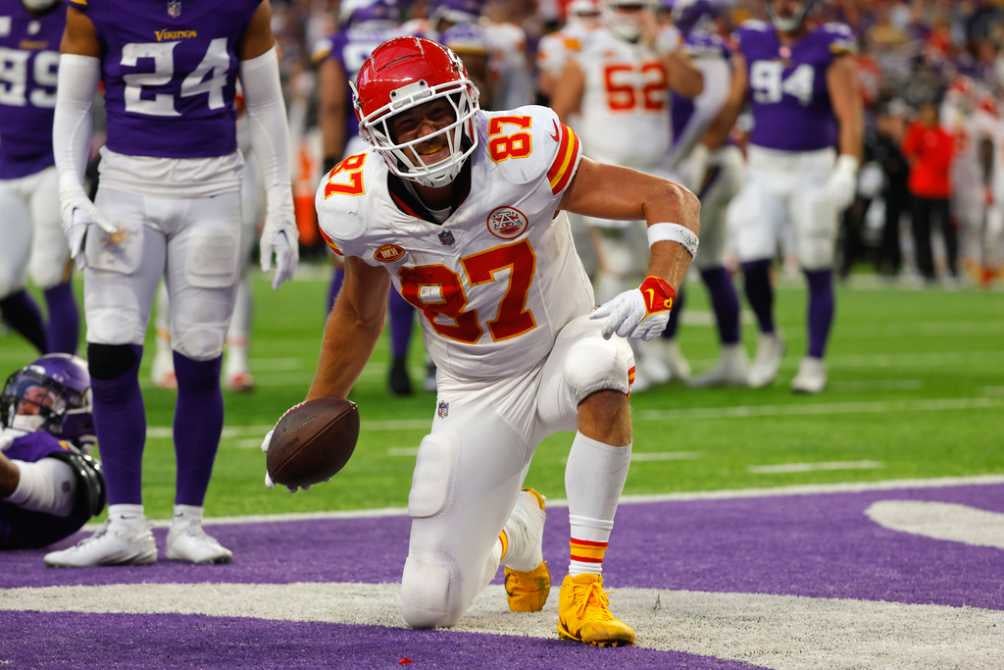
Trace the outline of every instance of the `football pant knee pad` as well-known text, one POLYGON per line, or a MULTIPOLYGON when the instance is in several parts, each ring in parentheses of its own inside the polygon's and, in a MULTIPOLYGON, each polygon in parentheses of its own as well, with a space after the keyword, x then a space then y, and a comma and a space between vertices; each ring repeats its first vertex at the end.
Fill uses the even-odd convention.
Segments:
POLYGON ((96 379, 113 379, 127 372, 138 368, 140 360, 140 348, 135 345, 127 344, 102 344, 89 342, 87 347, 88 357, 88 367, 90 375, 96 379))
POLYGON ((797 257, 802 268, 808 270, 818 270, 832 267, 834 262, 838 216, 840 212, 835 203, 824 193, 811 191, 794 197, 792 203, 792 216, 795 228, 796 246, 797 257))
POLYGON ((459 583, 459 573, 448 557, 430 553, 411 554, 407 557, 402 578, 401 595, 401 614, 407 625, 413 628, 429 628, 454 625, 462 613, 463 605, 460 601, 462 590, 459 583))
POLYGON ((428 435, 421 441, 416 460, 408 503, 409 515, 413 518, 425 518, 432 517, 440 513, 446 505, 456 464, 459 448, 459 441, 453 437, 451 433, 445 431, 428 435))
POLYGON ((67 265, 68 255, 61 257, 51 257, 42 262, 33 262, 29 269, 29 273, 34 283, 38 285, 42 290, 53 288, 68 279, 69 275, 69 269, 67 265))
POLYGON ((216 323, 198 323, 194 324, 178 323, 172 323, 171 344, 173 349, 184 356, 196 361, 205 361, 213 359, 222 354, 228 322, 218 322, 216 323))
POLYGON ((612 390, 627 394, 629 390, 629 370, 634 364, 634 358, 630 348, 624 339, 617 337, 606 340, 600 337, 587 337, 573 344, 569 350, 563 368, 563 375, 577 404, 593 393, 603 390, 612 390))

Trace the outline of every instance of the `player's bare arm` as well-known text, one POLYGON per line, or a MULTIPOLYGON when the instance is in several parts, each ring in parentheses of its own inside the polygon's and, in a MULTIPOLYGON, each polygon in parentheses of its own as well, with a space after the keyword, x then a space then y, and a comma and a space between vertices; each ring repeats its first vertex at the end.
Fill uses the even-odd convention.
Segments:
POLYGON ((570 116, 579 110, 585 87, 585 74, 581 66, 572 59, 568 59, 555 85, 551 102, 551 107, 562 121, 567 123, 570 116))
POLYGON ((318 69, 319 103, 318 116, 322 139, 322 155, 326 172, 334 163, 342 158, 346 144, 346 126, 348 84, 344 71, 334 58, 326 58, 320 65, 318 69))
POLYGON ((85 14, 69 5, 67 9, 67 17, 65 29, 60 46, 60 53, 94 57, 101 57, 101 46, 93 23, 85 14))
MULTIPOLYGON (((648 226, 670 223, 685 227, 696 237, 700 228, 700 202, 694 194, 683 186, 672 181, 627 168, 593 161, 583 158, 574 179, 562 201, 562 208, 575 213, 597 218, 621 220, 645 220, 648 226)), ((659 241, 652 244, 648 274, 665 279, 674 289, 683 281, 693 255, 685 246, 677 242, 659 241)))
POLYGON ((717 117, 710 124, 703 140, 703 144, 711 150, 717 149, 725 144, 745 104, 747 95, 747 72, 745 58, 737 52, 732 58, 732 75, 729 92, 725 102, 717 117))
POLYGON ((834 112, 838 122, 839 130, 838 148, 841 155, 852 156, 858 160, 862 158, 864 125, 863 118, 863 104, 859 89, 854 65, 850 57, 844 56, 836 60, 827 71, 827 85, 834 112))
POLYGON ((344 283, 326 323, 317 370, 305 400, 327 397, 345 398, 362 371, 372 352, 382 328, 387 306, 390 277, 384 268, 372 267, 356 257, 350 257, 346 259, 344 283))
POLYGON ((693 63, 683 48, 668 53, 663 58, 663 63, 666 69, 669 90, 688 98, 693 98, 701 94, 704 88, 704 81, 703 74, 693 63))
POLYGON ((262 0, 249 23, 240 47, 240 60, 249 60, 262 55, 268 51, 274 46, 275 42, 271 29, 271 9, 269 0, 262 0))

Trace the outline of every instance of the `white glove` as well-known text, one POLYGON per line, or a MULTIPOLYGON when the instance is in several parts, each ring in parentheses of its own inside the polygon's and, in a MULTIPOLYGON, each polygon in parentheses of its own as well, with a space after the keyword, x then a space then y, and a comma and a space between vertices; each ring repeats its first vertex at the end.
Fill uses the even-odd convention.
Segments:
POLYGON ((71 175, 60 179, 60 198, 62 227, 68 243, 71 258, 76 259, 83 249, 88 229, 91 225, 96 225, 109 235, 112 242, 119 242, 122 234, 119 228, 110 221, 94 204, 86 195, 81 187, 71 175))
POLYGON ((272 288, 276 289, 283 283, 292 278, 297 267, 299 258, 298 243, 298 233, 294 217, 291 211, 280 215, 267 214, 260 240, 260 259, 262 272, 267 272, 271 270, 273 253, 275 257, 275 272, 272 283, 272 288))
POLYGON ((590 315, 590 319, 603 320, 602 334, 605 339, 609 339, 614 333, 622 337, 647 341, 659 336, 666 328, 675 297, 675 291, 666 281, 650 275, 644 280, 639 288, 626 291, 619 294, 599 307, 590 315))
MULTIPOLYGON (((261 444, 261 451, 267 455, 273 433, 275 429, 273 426, 265 435, 261 444)), ((270 489, 275 487, 275 483, 271 478, 266 467, 266 471, 264 479, 264 485, 270 489)), ((307 490, 311 487, 307 486, 298 487, 296 486, 287 486, 290 492, 295 492, 300 489, 307 490)))
POLYGON ((859 163, 855 157, 847 154, 841 154, 823 189, 831 201, 838 210, 844 209, 853 202, 857 185, 857 175, 859 163))

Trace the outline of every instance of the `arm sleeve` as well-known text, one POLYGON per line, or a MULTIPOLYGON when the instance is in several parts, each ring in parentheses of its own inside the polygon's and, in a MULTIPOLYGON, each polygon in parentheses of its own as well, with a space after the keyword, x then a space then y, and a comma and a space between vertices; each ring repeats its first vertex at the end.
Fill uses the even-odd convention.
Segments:
POLYGON ((71 54, 62 54, 59 61, 56 102, 53 127, 53 147, 56 166, 60 177, 61 191, 64 186, 82 188, 89 151, 89 144, 92 128, 92 109, 94 97, 100 78, 100 61, 94 57, 71 54))
POLYGON ((241 61, 240 76, 244 93, 253 149, 260 162, 265 184, 268 215, 273 216, 284 212, 291 217, 293 212, 290 163, 289 136, 285 105, 280 82, 276 48, 274 47, 265 53, 252 59, 241 61))

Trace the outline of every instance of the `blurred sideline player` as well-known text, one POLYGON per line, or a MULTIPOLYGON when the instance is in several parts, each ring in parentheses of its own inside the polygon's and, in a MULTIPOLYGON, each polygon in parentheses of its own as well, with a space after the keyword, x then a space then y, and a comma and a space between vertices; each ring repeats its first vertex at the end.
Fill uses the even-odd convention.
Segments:
POLYGON ((601 16, 601 0, 572 0, 567 6, 568 16, 566 23, 558 30, 542 37, 537 49, 538 89, 547 98, 551 97, 569 56, 580 52, 592 33, 602 27, 601 16))
POLYGON ((198 563, 228 562, 232 554, 202 529, 203 504, 222 430, 221 355, 240 272, 241 202, 240 186, 241 160, 236 141, 234 96, 239 71, 256 159, 261 162, 268 207, 260 245, 263 271, 277 258, 273 287, 292 277, 298 257, 289 168, 288 130, 267 0, 230 0, 206 6, 176 1, 146 7, 129 2, 99 3, 72 0, 63 41, 54 130, 54 143, 65 229, 73 256, 82 257, 88 332, 88 364, 92 380, 95 420, 108 490, 109 516, 105 528, 73 547, 46 555, 46 564, 63 567, 155 562, 157 550, 142 507, 141 467, 147 422, 137 376, 147 322, 158 281, 165 279, 170 297, 172 340, 178 389, 173 430, 177 473, 174 513, 166 544, 165 558, 198 563), (93 96, 103 78, 108 105, 108 137, 102 153, 100 186, 93 204, 82 190, 81 177, 93 96))
POLYGON ((709 145, 721 147, 746 101, 750 97, 754 125, 750 139, 748 180, 728 209, 729 226, 744 274, 746 296, 756 317, 760 333, 756 357, 750 369, 750 386, 761 387, 772 383, 779 371, 785 347, 774 321, 774 293, 769 270, 786 231, 793 233, 794 247, 808 285, 807 351, 791 384, 794 392, 817 393, 825 388, 827 376, 823 358, 832 326, 835 304, 833 273, 838 216, 854 197, 863 136, 862 103, 853 59, 846 57, 855 51, 854 36, 845 24, 809 25, 809 17, 816 0, 766 0, 771 22, 748 21, 738 30, 732 91, 725 109, 715 125, 709 145))
POLYGON ((65 21, 65 7, 57 0, 0 0, 0 17, 4 17, 6 29, 0 33, 0 66, 4 83, 0 89, 0 197, 2 243, 0 247, 0 309, 4 322, 28 340, 40 353, 55 352, 76 353, 79 337, 79 315, 70 280, 69 250, 59 222, 58 181, 52 150, 52 128, 59 56, 58 47, 65 21), (43 291, 48 311, 48 329, 34 300, 24 288, 28 275, 43 291))
MULTIPOLYGON (((671 19, 672 28, 680 33, 691 61, 703 76, 703 91, 692 100, 681 96, 674 97, 671 107, 672 129, 672 146, 666 160, 666 170, 698 194, 702 202, 702 244, 694 263, 708 292, 715 319, 721 349, 718 362, 708 371, 691 381, 692 386, 747 385, 750 365, 741 343, 739 299, 729 271, 725 266, 727 231, 725 216, 728 204, 741 187, 745 167, 741 151, 732 141, 711 153, 701 141, 713 119, 719 114, 727 98, 731 79, 731 52, 722 39, 706 28, 722 7, 707 0, 671 0, 662 4, 662 17, 671 19)), ((685 291, 681 290, 662 341, 671 343, 664 355, 669 359, 678 348, 674 344, 685 306, 685 291)))
POLYGON ((100 466, 85 453, 94 440, 89 376, 84 361, 68 354, 50 354, 40 358, 9 376, 0 395, 0 550, 39 548, 58 541, 79 530, 88 520, 102 511, 105 501, 105 486, 100 466))
POLYGON ((578 427, 564 472, 571 526, 569 573, 560 588, 558 633, 563 637, 593 644, 628 644, 635 631, 612 615, 603 587, 602 563, 630 460, 631 430, 628 397, 633 356, 623 337, 652 338, 664 329, 674 294, 696 250, 699 204, 694 196, 673 182, 582 158, 576 135, 547 107, 528 106, 504 112, 480 112, 475 89, 456 55, 432 41, 407 37, 389 41, 375 50, 357 77, 356 107, 371 150, 347 159, 320 184, 316 200, 321 227, 346 257, 346 284, 327 323, 318 367, 307 398, 346 397, 370 356, 382 325, 387 287, 392 282, 422 313, 427 347, 438 368, 438 404, 431 431, 420 444, 408 502, 412 523, 409 553, 402 577, 401 605, 404 621, 416 629, 454 625, 502 563, 512 610, 540 611, 550 589, 549 567, 542 561, 543 497, 520 489, 536 446, 547 434, 578 427), (572 244, 564 209, 604 218, 647 219, 651 240, 650 277, 593 312, 593 293, 572 244))
MULTIPOLYGON (((339 9, 339 30, 314 53, 314 61, 318 62, 319 116, 322 140, 323 173, 328 174, 342 158, 364 151, 365 143, 360 137, 350 95, 349 84, 373 49, 383 41, 402 34, 399 18, 401 10, 397 0, 344 0, 339 9)), ((394 395, 409 395, 414 392, 407 366, 407 355, 414 324, 414 308, 399 296, 392 293, 389 304, 390 322, 391 362, 387 384, 394 395)), ((330 312, 344 279, 341 259, 335 253, 332 257, 335 267, 327 296, 326 313, 330 312)))
MULTIPOLYGON (((251 147, 251 137, 243 108, 243 102, 239 93, 234 103, 238 109, 237 130, 237 143, 244 162, 241 174, 241 213, 243 225, 241 229, 241 270, 235 298, 233 312, 226 336, 223 378, 225 387, 234 392, 251 392, 254 388, 254 379, 249 368, 248 353, 250 345, 253 308, 253 299, 249 271, 252 261, 252 254, 265 204, 261 187, 262 176, 251 147)), ((161 283, 157 292, 155 327, 156 331, 156 349, 151 370, 152 381, 156 386, 167 389, 175 389, 177 384, 171 347, 170 308, 166 284, 161 283)))
MULTIPOLYGON (((565 122, 578 112, 580 132, 585 150, 598 160, 651 172, 661 168, 670 146, 669 91, 673 90, 687 97, 698 95, 702 89, 702 75, 689 62, 676 39, 673 43, 657 45, 658 29, 652 2, 635 0, 605 0, 603 12, 603 28, 593 33, 580 52, 568 59, 552 98, 553 109, 565 122)), ((587 222, 602 231, 597 235, 599 264, 596 282, 598 296, 601 302, 638 283, 644 275, 636 260, 645 253, 647 242, 644 226, 637 222, 606 221, 593 218, 587 222)), ((665 382, 674 374, 685 379, 690 371, 679 351, 653 343, 632 342, 638 365, 634 390, 642 391, 652 384, 665 382)))

